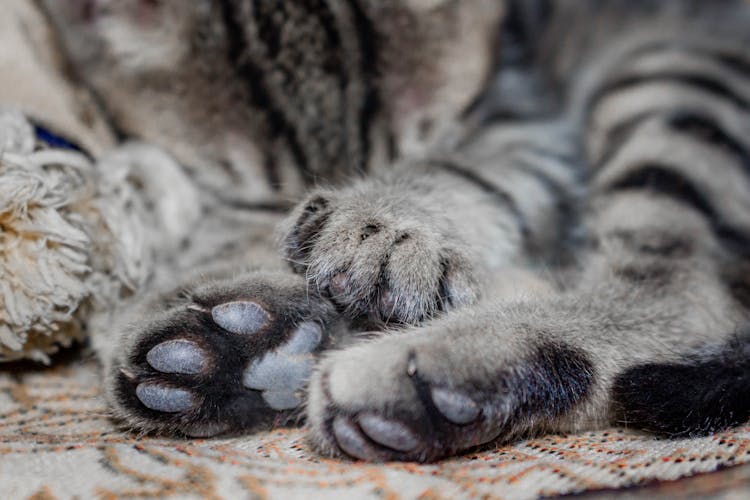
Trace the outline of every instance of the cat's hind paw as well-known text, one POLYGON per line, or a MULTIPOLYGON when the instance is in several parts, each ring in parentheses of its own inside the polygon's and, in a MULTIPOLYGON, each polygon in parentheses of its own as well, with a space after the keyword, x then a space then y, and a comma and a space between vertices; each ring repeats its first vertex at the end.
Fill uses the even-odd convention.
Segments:
POLYGON ((288 420, 303 401, 304 390, 313 369, 317 354, 328 343, 328 326, 334 315, 333 307, 326 300, 308 296, 304 281, 294 275, 259 275, 198 288, 191 292, 189 299, 130 331, 122 359, 114 363, 110 383, 110 395, 117 414, 131 425, 144 430, 161 430, 199 436, 265 427, 288 420))

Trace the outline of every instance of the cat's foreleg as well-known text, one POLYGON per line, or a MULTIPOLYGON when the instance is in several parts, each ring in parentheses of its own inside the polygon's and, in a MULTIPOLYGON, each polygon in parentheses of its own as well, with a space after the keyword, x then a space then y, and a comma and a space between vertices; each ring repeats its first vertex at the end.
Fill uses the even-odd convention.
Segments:
POLYGON ((367 460, 433 460, 488 441, 512 439, 529 433, 592 428, 621 418, 621 391, 629 376, 642 367, 686 363, 691 352, 725 344, 743 316, 721 280, 714 257, 717 249, 706 221, 698 214, 686 213, 680 203, 642 193, 625 193, 611 197, 594 218, 599 237, 577 288, 563 294, 469 308, 419 328, 329 354, 321 364, 310 385, 308 412, 313 437, 323 450, 367 460))
POLYGON ((562 239, 559 229, 567 224, 574 191, 580 184, 562 156, 549 152, 535 169, 526 168, 525 162, 535 159, 533 150, 529 158, 518 157, 510 145, 496 147, 488 157, 481 157, 479 145, 465 154, 402 163, 386 173, 369 177, 342 188, 317 190, 295 209, 285 224, 284 251, 295 271, 307 279, 312 289, 331 299, 342 312, 351 318, 364 319, 375 325, 413 325, 475 302, 498 284, 489 277, 526 266, 536 259, 547 259, 562 239))

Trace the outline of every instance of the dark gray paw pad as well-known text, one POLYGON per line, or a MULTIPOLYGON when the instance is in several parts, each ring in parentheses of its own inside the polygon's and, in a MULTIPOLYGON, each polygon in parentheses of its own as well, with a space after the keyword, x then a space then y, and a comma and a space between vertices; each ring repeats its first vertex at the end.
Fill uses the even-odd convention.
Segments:
POLYGON ((185 411, 191 408, 195 403, 192 393, 183 389, 163 386, 151 383, 141 383, 136 388, 136 395, 145 406, 153 410, 172 413, 185 411))
POLYGON ((211 313, 214 322, 226 331, 237 334, 254 334, 263 328, 268 322, 270 318, 268 312, 255 302, 247 301, 236 301, 218 305, 212 308, 211 313))
POLYGON ((332 430, 339 447, 349 456, 363 460, 370 461, 378 460, 378 456, 364 437, 359 431, 357 427, 347 417, 337 416, 332 423, 332 430))
POLYGON ((192 341, 180 339, 175 339, 158 344, 149 351, 147 355, 147 363, 156 370, 165 373, 190 374, 197 374, 202 372, 208 365, 208 357, 205 351, 192 341))
POLYGON ((364 414, 359 416, 358 422, 363 432, 371 439, 377 443, 391 449, 402 452, 408 452, 414 450, 419 444, 419 439, 410 429, 400 422, 389 420, 374 414, 364 414))
POLYGON ((455 424, 462 425, 470 423, 479 417, 481 410, 477 403, 467 396, 455 391, 442 388, 434 388, 430 391, 433 402, 438 410, 446 419, 455 424))

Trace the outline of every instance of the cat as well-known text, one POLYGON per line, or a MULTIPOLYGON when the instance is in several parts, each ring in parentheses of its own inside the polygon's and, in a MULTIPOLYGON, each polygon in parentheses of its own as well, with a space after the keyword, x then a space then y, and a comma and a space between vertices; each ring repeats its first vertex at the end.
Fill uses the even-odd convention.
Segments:
POLYGON ((135 136, 163 146, 181 160, 203 192, 203 217, 179 255, 163 256, 164 270, 150 291, 119 310, 114 333, 94 335, 114 416, 135 429, 198 436, 247 432, 295 420, 302 412, 320 452, 365 460, 436 460, 482 444, 541 432, 578 431, 615 423, 670 435, 697 435, 746 422, 750 384, 747 263, 750 228, 750 57, 747 53, 750 6, 740 1, 577 0, 521 1, 447 0, 171 1, 44 0, 78 76, 96 92, 123 136, 135 136), (289 210, 286 200, 297 195, 303 199, 289 210))

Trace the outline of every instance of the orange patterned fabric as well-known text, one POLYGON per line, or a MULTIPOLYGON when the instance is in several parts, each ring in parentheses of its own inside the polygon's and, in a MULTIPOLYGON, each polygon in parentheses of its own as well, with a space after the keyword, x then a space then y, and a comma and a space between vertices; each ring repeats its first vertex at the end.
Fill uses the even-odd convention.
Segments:
POLYGON ((117 498, 121 497, 294 498, 424 498, 530 498, 604 488, 622 487, 655 479, 671 479, 750 461, 750 426, 701 439, 659 440, 639 433, 618 429, 564 436, 554 435, 424 466, 398 463, 381 465, 362 464, 320 458, 307 446, 302 429, 280 429, 248 437, 192 441, 146 437, 118 430, 109 419, 100 396, 99 378, 95 363, 79 362, 49 370, 0 372, 0 498, 117 498))

